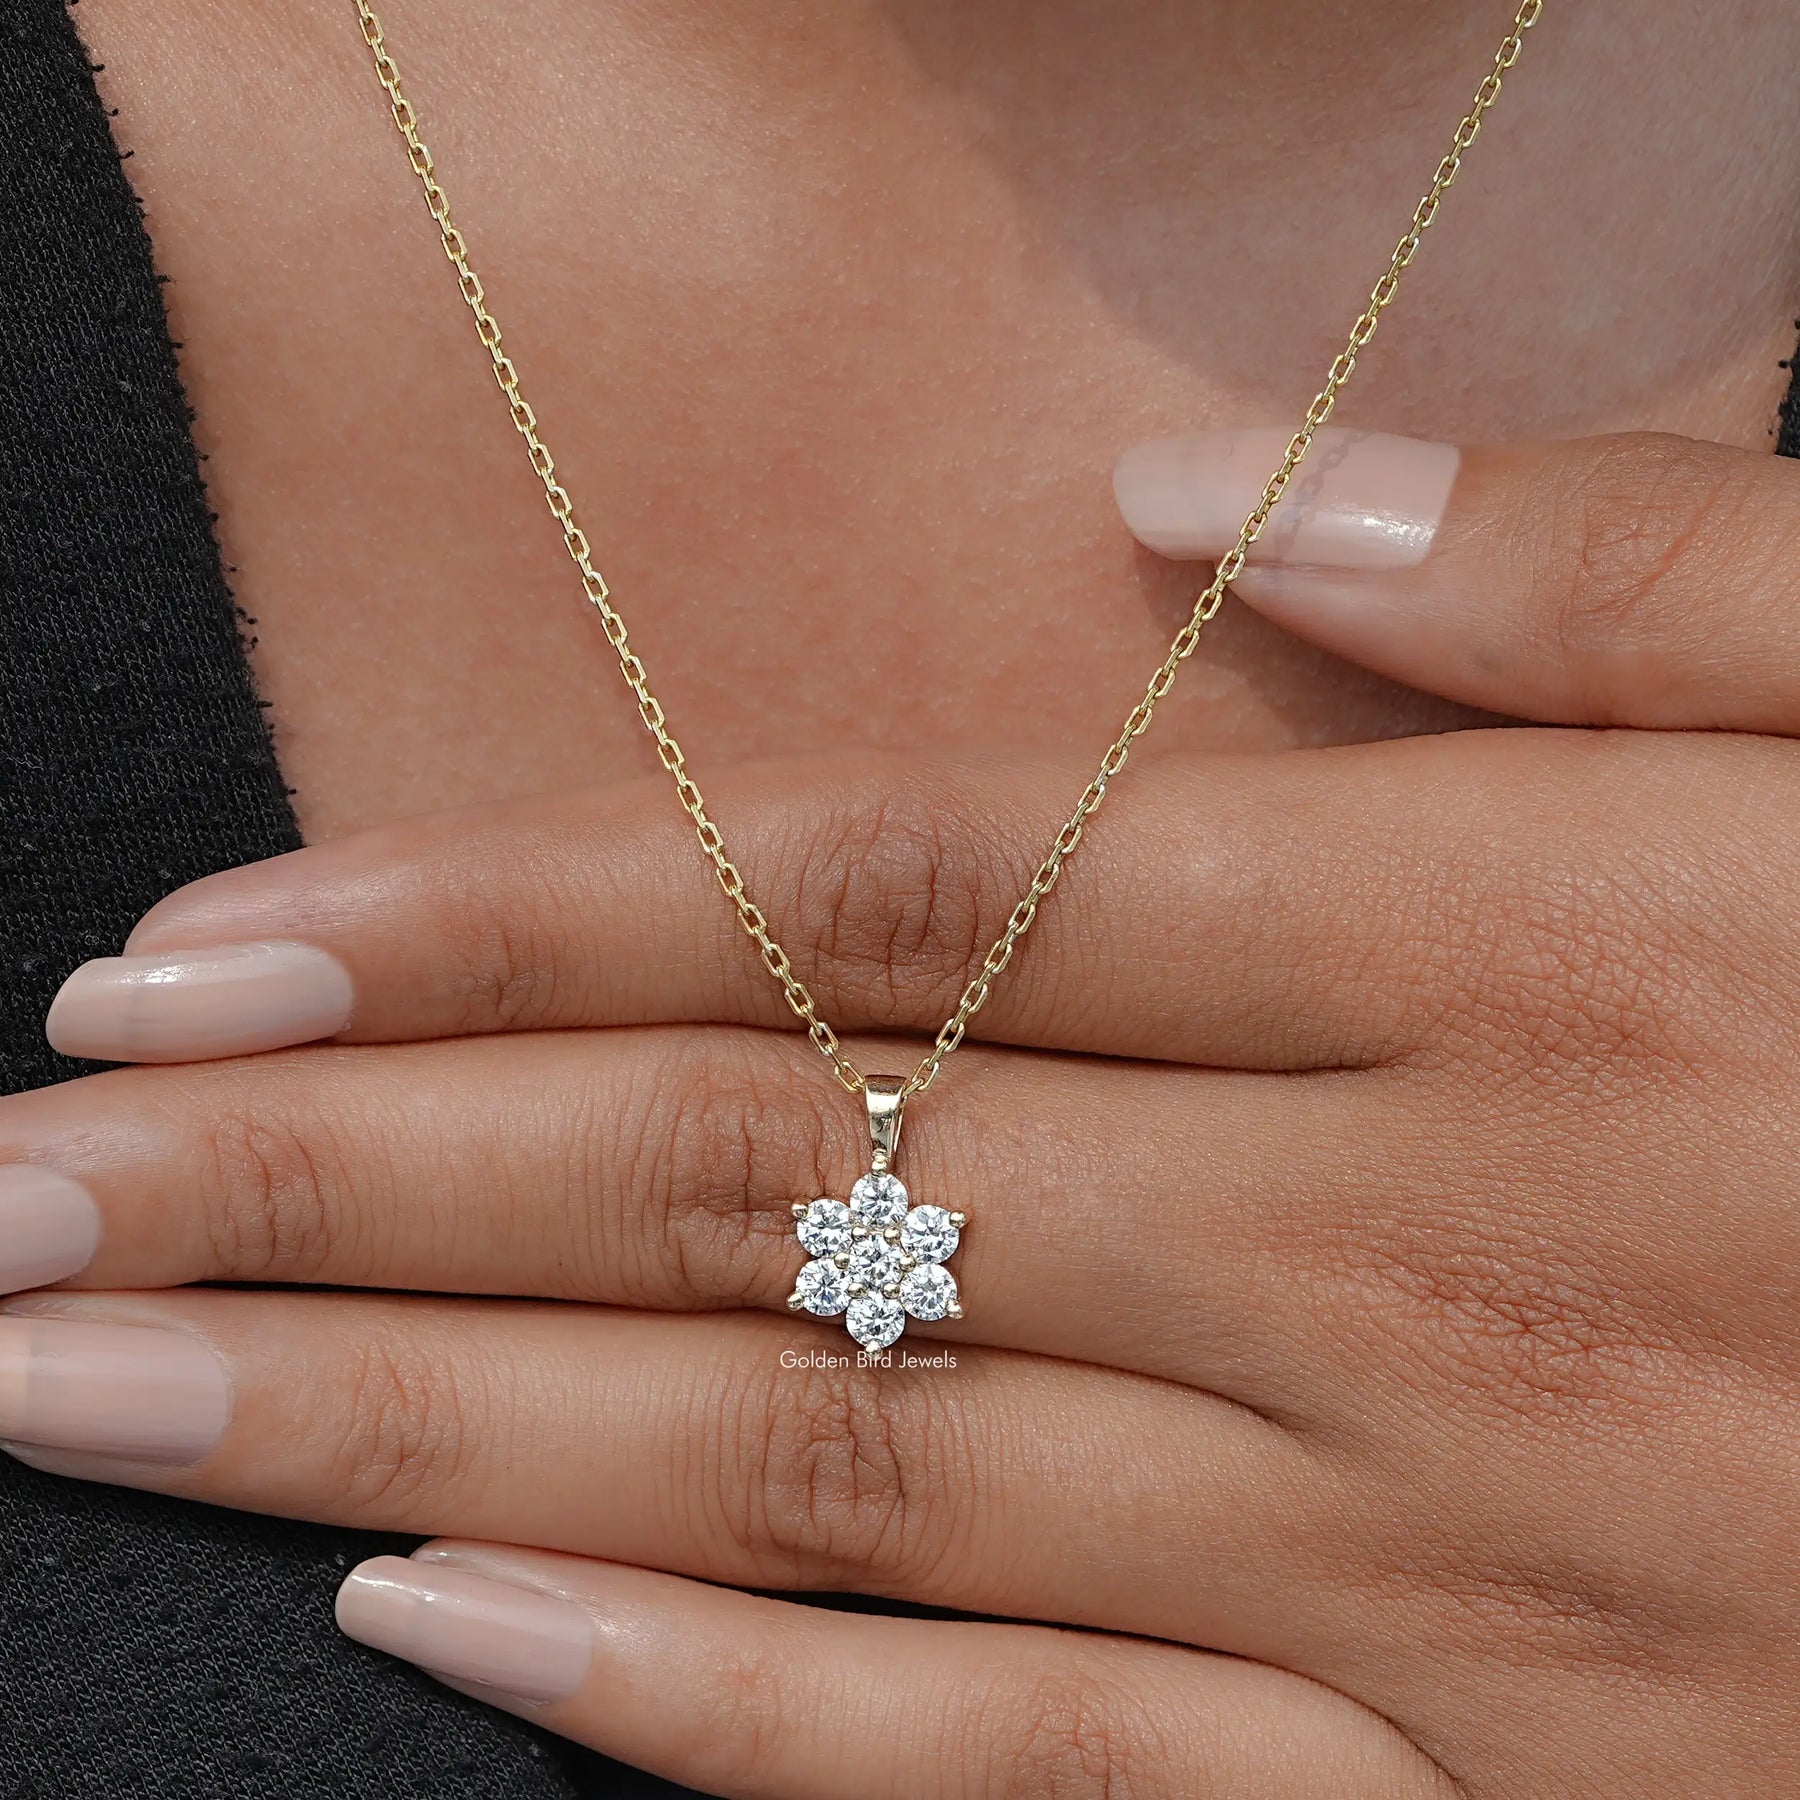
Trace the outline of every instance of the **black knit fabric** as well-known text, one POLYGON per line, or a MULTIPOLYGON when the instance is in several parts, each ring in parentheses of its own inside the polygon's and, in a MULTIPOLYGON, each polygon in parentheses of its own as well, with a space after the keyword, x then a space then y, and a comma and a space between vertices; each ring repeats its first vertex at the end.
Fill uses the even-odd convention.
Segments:
MULTIPOLYGON (((1786 366, 1791 372, 1789 388, 1780 410, 1776 447, 1779 454, 1790 457, 1800 457, 1800 352, 1786 366)), ((1795 324, 1796 330, 1800 332, 1800 319, 1795 324)))
MULTIPOLYGON (((79 44, 57 0, 0 0, 0 1089, 34 1088, 82 1072, 44 1045, 43 1012, 61 977, 87 956, 116 953, 132 922, 160 896, 203 873, 294 848, 299 838, 243 656, 207 507, 147 240, 79 44)), ((3 1799, 426 1800, 542 1800, 676 1791, 606 1766, 346 1640, 332 1625, 332 1595, 347 1566, 396 1543, 43 1477, 0 1459, 0 1789, 3 1799)))

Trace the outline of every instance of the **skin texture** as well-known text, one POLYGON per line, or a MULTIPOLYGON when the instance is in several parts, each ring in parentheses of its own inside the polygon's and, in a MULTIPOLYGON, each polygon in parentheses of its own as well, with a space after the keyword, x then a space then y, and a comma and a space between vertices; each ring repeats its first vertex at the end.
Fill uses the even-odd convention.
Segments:
MULTIPOLYGON (((490 8, 393 0, 384 20, 545 428, 677 726, 705 769, 839 748, 1100 751, 1157 661, 1196 584, 1120 532, 1106 477, 1119 450, 1157 432, 1298 420, 1504 30, 1506 5, 1343 9, 1290 0, 1178 8, 1148 1, 739 5, 727 0, 490 8), (1314 127, 1302 154, 1275 155, 1303 119, 1314 127)), ((651 773, 656 766, 523 463, 345 10, 84 0, 80 9, 156 239, 224 538, 302 821, 311 839, 443 806, 651 773)), ((1355 390, 1352 422, 1462 442, 1649 426, 1766 447, 1800 287, 1800 127, 1783 101, 1797 27, 1784 1, 1590 1, 1551 9, 1355 390)), ((1232 609, 1185 680, 1154 749, 1356 741, 1466 717, 1373 680, 1232 609)))
MULTIPOLYGON (((1792 1786, 1797 1443, 1790 1172, 1800 1050, 1786 909, 1797 885, 1791 736, 1780 688, 1747 713, 1765 736, 1520 729, 1292 752, 1463 716, 1368 683, 1245 625, 1208 663, 1218 702, 1112 803, 982 1028, 908 1127, 908 1178, 971 1216, 955 1371, 793 1370, 821 1330, 781 1310, 794 1265, 788 1202, 842 1186, 861 1164, 855 1115, 782 1021, 778 999, 703 880, 655 782, 509 801, 505 760, 481 760, 528 709, 564 727, 553 684, 504 711, 514 670, 491 651, 481 707, 360 702, 387 745, 438 746, 425 782, 499 804, 389 825, 196 887, 157 910, 134 953, 278 936, 323 947, 352 975, 345 1042, 178 1069, 129 1069, 0 1106, 0 1149, 77 1178, 102 1218, 96 1257, 66 1291, 15 1303, 0 1348, 0 1427, 19 1455, 71 1473, 242 1505, 535 1547, 440 1546, 442 1557, 544 1596, 490 1609, 518 1695, 552 1727, 725 1794, 1370 1796, 1769 1795, 1792 1786), (712 1585, 859 1588, 1085 1631, 823 1622, 712 1585), (185 1395, 230 1395, 229 1421, 140 1457, 141 1425, 177 1366, 185 1395), (418 1293, 144 1292, 209 1279, 418 1293), (556 1668, 516 1656, 520 1620, 555 1618, 556 1668), (62 1347, 55 1386, 19 1378, 19 1344, 62 1347), (80 1388, 83 1357, 104 1353, 104 1406, 80 1388)), ((898 1064, 953 999, 1084 771, 1062 751, 1123 639, 1096 649, 1092 595, 1122 591, 1067 470, 1093 461, 1097 432, 1127 437, 1252 407, 1258 333, 1245 331, 1238 393, 1152 355, 1158 310, 1105 195, 1106 150, 1141 122, 1058 14, 1039 55, 1020 55, 1020 15, 983 15, 1021 83, 1080 67, 1119 102, 1092 189, 1041 178, 1080 136, 997 133, 1056 194, 1061 245, 1033 305, 1003 307, 929 433, 861 407, 919 407, 937 287, 861 297, 920 309, 894 334, 823 331, 809 345, 885 354, 884 400, 835 368, 810 412, 766 334, 747 367, 683 364, 689 427, 755 420, 794 460, 720 451, 685 463, 686 533, 655 502, 671 498, 629 458, 648 553, 721 557, 701 520, 730 519, 732 544, 864 555, 875 597, 927 535, 935 558, 985 571, 920 599, 917 663, 853 660, 828 583, 778 585, 783 657, 759 664, 760 626, 734 666, 793 761, 718 784, 758 891, 866 1067, 898 1064), (869 734, 911 734, 851 756, 771 718, 804 652, 869 734), (1045 667, 1070 654, 1069 714, 982 689, 982 632, 1045 667), (1010 432, 1057 474, 1018 516, 992 453, 1010 432), (935 731, 923 680, 935 656, 963 678, 969 742, 935 731)), ((1443 550, 1405 593, 1506 605, 1512 632, 1330 639, 1340 652, 1496 709, 1588 724, 1640 719, 1644 670, 1676 661, 1671 595, 1715 617, 1745 694, 1767 696, 1792 612, 1765 530, 1793 515, 1793 469, 1669 485, 1667 439, 1563 451, 1566 490, 1617 502, 1559 510, 1522 564, 1482 520, 1530 519, 1531 455, 1468 458, 1443 550), (1732 495, 1736 563, 1706 553, 1732 495)), ((1757 441, 1766 372, 1732 290, 1700 330, 1665 285, 1680 348, 1598 341, 1522 278, 1500 315, 1534 352, 1508 399, 1565 430, 1581 407, 1757 441)), ((1642 291, 1644 234, 1598 235, 1564 130, 1593 129, 1568 63, 1521 107, 1516 183, 1536 164, 1554 220, 1504 182, 1457 194, 1596 254, 1586 301, 1642 291)), ((278 582, 263 646, 325 832, 423 804, 424 789, 351 774, 330 707, 308 711, 304 631, 275 646, 320 587, 278 582)), ((931 14, 788 18, 737 48, 720 90, 735 104, 784 67, 800 95, 902 43, 930 68, 931 14)), ((1450 416, 1478 285, 1428 291, 1383 424, 1450 416)), ((1054 116, 988 70, 985 30, 936 65, 938 84, 1022 121, 1054 116)), ((1225 292, 1171 255, 1177 309, 1260 312, 1271 370, 1283 316, 1264 290, 1225 292)), ((745 692, 697 708, 728 755, 753 743, 745 692)), ((1188 178, 1117 151, 1151 221, 1188 178)), ((393 1629, 388 1647, 479 1681, 485 1666, 393 1629)), ((341 491, 318 553, 371 543, 341 491)), ((351 612, 408 657, 406 604, 351 612)), ((1644 723, 1714 722, 1659 681, 1644 723)), ((1030 244, 984 242, 982 267, 1041 272, 1030 244)), ((1750 104, 1765 64, 1719 69, 1718 95, 1750 104)), ((940 231, 968 199, 952 170, 925 209, 940 231)), ((345 1623, 381 1642, 376 1598, 354 1589, 345 1623)), ((1253 52, 1263 15, 1220 14, 1223 37, 1253 52)), ((393 537, 410 458, 371 517, 393 537)), ((778 272, 733 237, 765 307, 778 272)), ((1419 67, 1458 64, 1419 16, 1419 67)), ((1695 214, 1728 238, 1755 202, 1695 214)), ((681 243, 717 255, 702 201, 681 243)), ((469 655, 432 614, 432 654, 469 655)), ((649 88, 665 125, 687 85, 649 88)))
MULTIPOLYGON (((793 1200, 847 1187, 861 1135, 715 896, 669 876, 692 852, 656 788, 603 790, 413 820, 197 883, 152 911, 131 942, 146 957, 284 929, 349 972, 355 1001, 338 1043, 176 1068, 127 1069, 0 1104, 0 1153, 80 1181, 103 1218, 95 1257, 64 1291, 11 1302, 0 1328, 0 1439, 38 1467, 271 1511, 535 1547, 470 1552, 502 1594, 380 1562, 340 1603, 346 1626, 583 1740, 727 1795, 1316 1795, 1603 1800, 1782 1793, 1800 1765, 1790 1515, 1800 1473, 1793 1169, 1800 977, 1791 934, 1800 695, 1788 689, 1778 733, 1518 728, 1322 750, 1162 758, 1105 814, 972 1044, 910 1122, 903 1166, 916 1194, 971 1215, 956 1270, 971 1306, 924 1340, 955 1367, 815 1365, 837 1332, 787 1317, 793 1200), (863 1590, 1086 1633, 890 1631, 737 1602, 706 1585, 863 1590)), ((893 1033, 929 1030, 1012 903, 1063 766, 870 759, 802 763, 726 790, 787 938, 863 1067, 905 1066, 893 1033)), ((1697 445, 1677 504, 1666 437, 1563 446, 1564 493, 1614 493, 1616 508, 1559 508, 1520 576, 1514 531, 1488 537, 1483 678, 1515 710, 1567 713, 1573 650, 1594 717, 1670 716, 1680 695, 1655 673, 1696 614, 1740 651, 1690 707, 1772 694, 1792 661, 1707 548, 1723 517, 1746 519, 1741 566, 1759 569, 1800 495, 1793 465, 1697 445)), ((1485 520, 1530 514, 1544 451, 1468 457, 1437 549, 1389 590, 1454 603, 1485 520)))

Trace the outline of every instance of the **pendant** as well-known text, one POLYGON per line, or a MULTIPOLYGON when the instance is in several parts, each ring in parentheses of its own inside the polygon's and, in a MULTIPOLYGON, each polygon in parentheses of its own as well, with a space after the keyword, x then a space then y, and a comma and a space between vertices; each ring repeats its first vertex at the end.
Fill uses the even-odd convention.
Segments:
POLYGON ((907 1188, 892 1171, 901 1129, 906 1083, 895 1076, 869 1076, 864 1087, 872 1146, 870 1172, 854 1183, 847 1203, 827 1196, 792 1206, 798 1239, 811 1258, 799 1272, 787 1306, 823 1317, 845 1316, 847 1331, 867 1351, 884 1351, 900 1338, 908 1318, 931 1321, 964 1316, 954 1276, 943 1266, 956 1251, 967 1216, 932 1205, 911 1205, 907 1188))

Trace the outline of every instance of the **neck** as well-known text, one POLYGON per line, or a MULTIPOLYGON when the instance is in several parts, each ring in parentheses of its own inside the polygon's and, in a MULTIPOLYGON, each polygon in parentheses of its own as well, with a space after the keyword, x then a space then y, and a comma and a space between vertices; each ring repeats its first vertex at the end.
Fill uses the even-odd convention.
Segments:
MULTIPOLYGON (((1105 743, 1192 601, 1193 573, 1137 555, 1118 522, 1106 476, 1119 448, 1157 432, 1298 421, 1509 25, 1512 0, 1385 0, 1378 9, 1296 0, 768 0, 544 0, 493 21, 479 0, 386 0, 384 20, 552 445, 672 709, 705 765, 870 745, 1023 756, 1105 743)), ((109 81, 165 271, 223 532, 307 828, 316 834, 443 805, 645 770, 645 744, 562 556, 423 215, 347 14, 285 8, 257 59, 209 0, 83 0, 78 19, 109 81)), ((1344 406, 1348 422, 1462 442, 1651 426, 1766 447, 1800 300, 1800 122, 1789 87, 1800 58, 1800 9, 1783 0, 1552 0, 1344 406)), ((1227 611, 1157 730, 1156 751, 1346 740, 1444 726, 1459 715, 1327 662, 1240 611, 1227 611)))

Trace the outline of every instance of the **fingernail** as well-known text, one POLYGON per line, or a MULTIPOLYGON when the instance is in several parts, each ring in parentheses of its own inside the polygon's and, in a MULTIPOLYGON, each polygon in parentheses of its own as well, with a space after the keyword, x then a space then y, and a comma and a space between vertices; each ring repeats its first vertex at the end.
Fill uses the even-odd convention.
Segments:
POLYGON ((133 1477, 141 1472, 144 1465, 141 1459, 48 1449, 41 1446, 0 1439, 0 1450, 15 1461, 50 1475, 102 1485, 134 1485, 133 1477))
MULTIPOLYGON (((1250 554, 1250 568, 1299 564, 1342 570, 1386 571, 1414 567, 1426 557, 1445 511, 1461 460, 1458 447, 1391 435, 1328 428, 1321 430, 1250 554)), ((1286 451, 1290 436, 1281 430, 1220 431, 1139 445, 1123 454, 1115 469, 1115 494, 1126 524, 1145 546, 1174 558, 1217 558, 1229 550, 1286 451)))
POLYGON ((185 1333, 154 1327, 107 1324, 40 1314, 0 1314, 0 1438, 51 1449, 175 1465, 196 1461, 213 1449, 222 1437, 230 1412, 229 1382, 222 1362, 205 1346, 185 1333))
POLYGON ((347 969, 323 949, 301 943, 261 942, 185 951, 95 959, 71 973, 53 1001, 44 1027, 52 1047, 65 1054, 121 1062, 180 1062, 244 1054, 329 1037, 344 1027, 351 1013, 352 985, 347 969))
POLYGON ((582 1687, 592 1661, 595 1637, 592 1621, 580 1607, 554 1596, 448 1566, 423 1567, 403 1557, 381 1556, 357 1566, 338 1590, 336 1622, 349 1637, 434 1672, 539 1703, 564 1699, 582 1687))
POLYGON ((91 1195, 79 1182, 33 1163, 0 1165, 0 1291, 15 1292, 55 1283, 82 1270, 93 1257, 100 1235, 100 1213, 91 1195))

